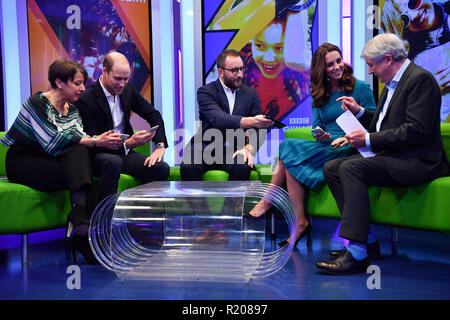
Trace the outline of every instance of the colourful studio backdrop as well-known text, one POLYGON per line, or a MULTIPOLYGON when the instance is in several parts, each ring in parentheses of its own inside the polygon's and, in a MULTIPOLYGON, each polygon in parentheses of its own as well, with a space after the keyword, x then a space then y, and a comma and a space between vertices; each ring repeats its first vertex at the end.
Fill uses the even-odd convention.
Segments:
MULTIPOLYGON (((408 50, 408 58, 429 71, 434 75, 440 87, 442 96, 441 115, 441 122, 450 122, 450 69, 449 65, 450 47, 449 15, 450 11, 450 0, 445 0, 441 1, 435 0, 380 0, 381 14, 381 32, 395 33, 403 40, 408 50)), ((380 93, 382 88, 380 84, 380 93)))
POLYGON ((30 52, 31 86, 32 92, 47 90, 49 84, 47 78, 48 66, 56 59, 63 58, 75 60, 86 68, 89 77, 86 86, 93 84, 101 74, 103 57, 109 52, 116 51, 123 53, 128 59, 132 68, 131 82, 134 86, 147 100, 152 101, 152 82, 150 38, 149 2, 131 2, 116 0, 60 0, 56 1, 40 0, 27 0, 30 52))
MULTIPOLYGON (((203 2, 203 27, 204 79, 206 83, 216 80, 218 76, 217 67, 215 61, 220 52, 226 49, 234 49, 241 52, 246 70, 242 81, 257 90, 263 113, 283 122, 287 125, 283 130, 311 125, 310 68, 312 54, 317 42, 317 28, 315 24, 317 14, 315 0, 294 1, 284 0, 275 0, 271 1, 263 0, 208 0, 203 2)), ((265 155, 273 155, 283 135, 277 129, 271 131, 268 135, 266 143, 262 148, 265 155)), ((268 163, 274 158, 270 156, 265 159, 258 158, 258 163, 268 163)))

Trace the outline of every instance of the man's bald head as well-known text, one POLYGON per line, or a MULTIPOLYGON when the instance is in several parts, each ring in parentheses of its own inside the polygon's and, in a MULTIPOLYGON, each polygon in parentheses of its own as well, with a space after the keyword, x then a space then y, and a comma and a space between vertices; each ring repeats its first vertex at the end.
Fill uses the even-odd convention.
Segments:
POLYGON ((130 67, 127 58, 122 54, 118 52, 111 52, 105 56, 103 63, 103 67, 107 69, 105 71, 109 73, 112 69, 114 64, 128 65, 128 69, 130 67))
POLYGON ((121 94, 128 83, 131 73, 130 66, 128 61, 126 57, 122 54, 118 52, 113 52, 106 55, 103 64, 103 68, 102 75, 100 79, 101 82, 107 91, 112 95, 121 94))

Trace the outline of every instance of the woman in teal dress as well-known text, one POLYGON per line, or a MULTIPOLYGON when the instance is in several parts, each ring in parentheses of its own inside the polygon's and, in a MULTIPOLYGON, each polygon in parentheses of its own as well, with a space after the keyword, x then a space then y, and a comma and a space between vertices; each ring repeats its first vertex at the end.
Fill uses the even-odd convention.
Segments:
MULTIPOLYGON (((351 67, 343 63, 341 50, 336 46, 325 42, 317 49, 312 58, 311 77, 311 85, 313 128, 320 127, 324 132, 312 134, 316 141, 312 141, 300 139, 287 139, 279 145, 279 160, 276 165, 271 181, 273 185, 281 186, 286 182, 288 191, 298 208, 300 212, 296 244, 304 235, 308 235, 311 231, 311 226, 306 217, 304 206, 305 187, 311 189, 324 182, 323 172, 322 168, 324 163, 332 159, 349 156, 357 151, 346 141, 345 134, 335 121, 346 109, 337 99, 344 96, 352 96, 358 104, 364 108, 372 111, 376 109, 373 93, 368 84, 355 78, 351 67)), ((256 206, 248 213, 255 217, 261 216, 273 206, 265 200, 260 200, 256 206)), ((285 245, 289 240, 283 240, 279 245, 285 245)))

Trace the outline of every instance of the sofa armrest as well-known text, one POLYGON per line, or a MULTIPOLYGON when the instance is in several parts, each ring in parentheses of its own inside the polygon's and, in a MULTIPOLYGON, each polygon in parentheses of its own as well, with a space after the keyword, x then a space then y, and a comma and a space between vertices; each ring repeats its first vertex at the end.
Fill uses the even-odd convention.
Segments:
POLYGON ((441 123, 441 134, 443 142, 443 146, 445 151, 447 155, 447 158, 450 159, 450 123, 441 123))
MULTIPOLYGON (((5 145, 0 144, 0 176, 6 176, 5 162, 6 154, 8 147, 4 146, 5 145)), ((0 132, 0 139, 7 133, 5 132, 0 132)))
POLYGON ((286 139, 291 138, 302 139, 306 140, 315 141, 311 133, 311 128, 310 126, 308 127, 303 127, 291 129, 284 131, 285 137, 286 139))

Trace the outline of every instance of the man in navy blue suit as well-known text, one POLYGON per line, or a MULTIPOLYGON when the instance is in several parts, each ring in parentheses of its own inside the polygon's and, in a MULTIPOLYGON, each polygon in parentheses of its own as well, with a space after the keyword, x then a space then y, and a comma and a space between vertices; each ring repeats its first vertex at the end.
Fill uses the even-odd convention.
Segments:
POLYGON ((119 176, 123 173, 139 178, 144 184, 153 181, 165 181, 169 175, 169 165, 163 161, 167 140, 164 127, 164 122, 159 111, 139 94, 129 82, 131 75, 131 70, 129 62, 125 56, 118 52, 111 52, 104 58, 102 74, 98 80, 82 94, 76 104, 82 117, 85 132, 91 136, 95 136, 109 130, 128 136, 122 145, 117 145, 115 150, 98 147, 93 148, 93 164, 94 174, 99 177, 99 201, 108 196, 117 192, 119 176), (145 130, 140 130, 135 133, 130 122, 131 112, 135 113, 147 121, 151 127, 158 126, 157 130, 149 133, 145 130), (144 145, 152 140, 155 144, 155 150, 148 156, 135 152, 133 148, 144 145))
POLYGON ((242 84, 242 77, 245 70, 242 59, 236 50, 226 50, 219 55, 216 62, 219 74, 219 79, 198 89, 197 96, 199 108, 199 116, 202 126, 184 150, 184 156, 180 167, 182 179, 190 181, 197 180, 202 180, 203 173, 208 170, 223 170, 229 173, 229 180, 248 180, 253 166, 253 157, 262 141, 258 138, 257 129, 267 128, 274 125, 273 121, 266 118, 262 113, 260 102, 256 90, 242 84))

